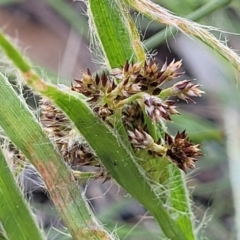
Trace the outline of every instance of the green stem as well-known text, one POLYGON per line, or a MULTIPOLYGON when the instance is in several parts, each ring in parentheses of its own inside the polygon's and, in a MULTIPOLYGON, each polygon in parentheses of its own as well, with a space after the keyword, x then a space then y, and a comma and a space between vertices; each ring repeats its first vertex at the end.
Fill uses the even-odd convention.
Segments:
MULTIPOLYGON (((191 20, 193 21, 197 21, 204 17, 205 16, 210 14, 218 9, 220 9, 225 6, 229 4, 232 1, 230 0, 212 0, 199 8, 193 12, 186 16, 186 18, 191 20)), ((144 42, 144 46, 148 49, 153 49, 160 45, 160 44, 164 42, 171 37, 172 37, 177 33, 177 29, 176 29, 172 27, 168 27, 170 28, 166 28, 154 35, 150 37, 144 42)))
POLYGON ((29 63, 23 58, 21 53, 15 49, 12 45, 0 30, 0 43, 1 47, 4 51, 8 57, 13 56, 14 56, 14 63, 18 69, 19 68, 22 72, 28 72, 31 68, 29 63))
POLYGON ((116 106, 116 108, 120 108, 124 105, 128 104, 138 99, 144 98, 143 97, 144 94, 141 92, 139 93, 137 93, 123 100, 119 101, 119 102, 116 106))
POLYGON ((167 89, 162 90, 158 96, 159 98, 164 99, 171 96, 175 96, 173 95, 172 94, 173 90, 172 92, 172 87, 169 88, 165 88, 167 89))

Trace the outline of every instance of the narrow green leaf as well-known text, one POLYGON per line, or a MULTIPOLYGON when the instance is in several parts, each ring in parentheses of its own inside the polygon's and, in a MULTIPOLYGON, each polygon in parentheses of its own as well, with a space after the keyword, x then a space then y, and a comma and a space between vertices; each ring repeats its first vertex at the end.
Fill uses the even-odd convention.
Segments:
POLYGON ((0 113, 0 125, 11 140, 22 152, 41 174, 44 180, 51 197, 64 222, 67 226, 74 239, 81 239, 85 238, 98 239, 106 234, 97 224, 91 212, 85 199, 81 194, 72 174, 69 170, 61 157, 43 131, 41 127, 38 123, 34 115, 27 109, 26 105, 16 94, 12 87, 4 76, 0 73, 0 100, 1 104, 0 113))
POLYGON ((174 165, 174 164, 164 157, 160 158, 151 158, 145 151, 141 151, 138 156, 143 160, 141 164, 148 173, 153 181, 155 181, 156 185, 155 190, 165 204, 166 208, 171 216, 184 234, 186 240, 195 240, 194 229, 194 218, 191 209, 190 200, 187 187, 186 188, 185 177, 181 170, 174 165))
MULTIPOLYGON (((195 37, 207 45, 225 59, 240 72, 240 56, 234 51, 225 44, 216 38, 211 32, 211 30, 216 30, 212 27, 206 26, 198 24, 185 18, 182 18, 171 13, 166 9, 156 4, 149 0, 122 0, 127 2, 135 9, 141 13, 152 19, 170 26, 170 27, 174 27, 186 34, 195 37)), ((226 0, 221 0, 224 2, 226 0)))
POLYGON ((169 197, 170 205, 173 209, 173 215, 175 215, 176 222, 184 234, 186 239, 190 240, 194 240, 195 239, 194 232, 194 217, 192 211, 191 212, 190 198, 187 187, 186 186, 186 181, 185 177, 181 171, 181 170, 177 168, 174 164, 169 164, 166 169, 169 175, 168 180, 168 184, 166 185, 170 191, 169 192, 169 197))
POLYGON ((0 150, 0 210, 0 221, 4 229, 8 239, 13 240, 18 240, 20 239, 29 240, 33 239, 38 240, 46 239, 43 234, 37 225, 36 221, 33 216, 30 209, 27 205, 18 187, 16 182, 13 177, 6 160, 3 155, 1 148, 0 150))
POLYGON ((5 51, 6 55, 10 57, 11 58, 10 56, 14 57, 14 62, 17 67, 23 72, 26 72, 30 70, 30 66, 27 61, 24 60, 20 52, 16 50, 4 35, 0 32, 0 43, 3 50, 5 51))
POLYGON ((126 60, 137 61, 145 61, 145 56, 144 51, 141 44, 139 40, 138 33, 132 21, 129 16, 125 5, 119 1, 113 0, 89 0, 89 16, 91 20, 90 24, 92 24, 91 29, 92 30, 91 34, 97 36, 97 40, 101 44, 96 44, 94 48, 101 48, 105 56, 105 60, 110 68, 122 66, 126 60))

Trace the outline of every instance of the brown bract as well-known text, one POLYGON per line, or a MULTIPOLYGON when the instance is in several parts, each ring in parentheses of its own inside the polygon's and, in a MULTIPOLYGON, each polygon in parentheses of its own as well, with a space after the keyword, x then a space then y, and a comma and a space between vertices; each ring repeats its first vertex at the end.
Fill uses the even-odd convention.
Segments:
POLYGON ((105 71, 101 76, 97 75, 94 78, 88 68, 87 72, 83 73, 82 79, 78 80, 75 79, 76 84, 71 87, 71 90, 77 92, 81 93, 87 97, 89 97, 89 102, 96 102, 102 97, 106 95, 112 91, 114 88, 115 90, 116 85, 112 78, 111 78, 105 74, 105 71))

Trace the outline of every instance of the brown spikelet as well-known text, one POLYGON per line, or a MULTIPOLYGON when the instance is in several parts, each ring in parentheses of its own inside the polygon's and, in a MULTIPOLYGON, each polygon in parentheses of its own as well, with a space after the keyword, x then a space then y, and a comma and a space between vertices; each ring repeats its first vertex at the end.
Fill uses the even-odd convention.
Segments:
POLYGON ((187 103, 189 102, 196 103, 190 98, 193 97, 201 97, 201 93, 202 94, 205 92, 199 89, 200 85, 201 84, 193 84, 191 80, 183 80, 185 81, 181 81, 173 85, 172 90, 172 95, 175 95, 181 99, 185 100, 187 103))
POLYGON ((202 155, 199 144, 193 145, 195 144, 192 144, 187 135, 185 131, 182 132, 178 132, 176 136, 174 137, 170 136, 169 134, 165 133, 165 142, 167 146, 168 149, 166 155, 181 169, 185 172, 186 172, 186 168, 191 168, 191 169, 195 167, 195 162, 197 161, 197 157, 203 156, 202 155))
POLYGON ((170 114, 178 114, 178 111, 174 108, 176 108, 174 105, 175 102, 171 100, 162 101, 162 100, 157 97, 145 94, 144 98, 145 110, 149 117, 156 123, 160 122, 162 119, 171 120, 170 114))
POLYGON ((130 141, 134 147, 144 149, 148 149, 150 145, 152 145, 154 142, 153 138, 147 133, 144 131, 140 129, 134 129, 134 131, 128 131, 128 134, 130 141))
MULTIPOLYGON (((100 163, 98 159, 92 150, 89 146, 78 133, 74 126, 71 123, 62 111, 57 108, 47 99, 40 99, 41 115, 41 119, 40 119, 45 131, 52 140, 57 146, 59 151, 66 162, 73 167, 92 166, 96 167, 100 169, 104 169, 100 163)), ((106 173, 102 170, 101 176, 105 177, 106 173)), ((101 170, 95 170, 98 172, 101 170)))

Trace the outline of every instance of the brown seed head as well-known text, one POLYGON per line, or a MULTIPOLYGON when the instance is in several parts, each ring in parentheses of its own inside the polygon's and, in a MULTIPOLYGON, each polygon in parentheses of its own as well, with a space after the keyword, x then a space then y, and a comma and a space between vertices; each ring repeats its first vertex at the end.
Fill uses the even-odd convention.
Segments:
POLYGON ((200 85, 198 84, 194 84, 190 81, 192 80, 183 80, 173 85, 172 90, 172 94, 177 96, 181 99, 186 100, 184 101, 189 102, 196 103, 190 98, 193 97, 201 97, 201 93, 202 94, 205 92, 199 89, 200 85))
POLYGON ((86 166, 84 165, 92 166, 99 165, 99 161, 96 156, 86 142, 79 136, 75 136, 77 132, 74 127, 62 111, 54 106, 49 100, 44 98, 40 100, 41 114, 40 120, 44 128, 44 130, 47 134, 57 146, 59 151, 66 162, 74 166, 86 166))
POLYGON ((130 140, 132 144, 135 148, 148 149, 154 142, 153 138, 147 133, 145 131, 141 130, 134 129, 136 130, 132 131, 128 131, 128 135, 130 140))
POLYGON ((195 167, 195 163, 197 160, 196 158, 202 155, 199 144, 193 145, 187 136, 186 132, 184 131, 180 133, 178 132, 176 136, 174 137, 170 136, 169 134, 165 133, 165 140, 166 146, 168 149, 166 153, 167 156, 181 169, 185 172, 187 167, 191 169, 195 167))
POLYGON ((164 80, 164 82, 172 80, 182 75, 184 73, 182 72, 178 73, 177 70, 181 67, 182 63, 182 60, 175 62, 175 60, 173 60, 168 66, 166 61, 162 67, 160 72, 162 73, 161 78, 162 83, 164 80))
POLYGON ((160 98, 146 94, 144 96, 144 100, 145 110, 149 117, 156 123, 161 121, 162 119, 171 120, 170 115, 173 114, 178 114, 178 111, 174 108, 176 108, 174 105, 175 102, 171 100, 162 101, 160 98))
POLYGON ((81 80, 75 80, 76 84, 77 85, 72 86, 71 90, 74 91, 81 93, 87 97, 89 97, 89 102, 97 102, 100 97, 105 95, 112 91, 116 86, 116 85, 113 79, 105 74, 105 71, 101 76, 97 75, 95 76, 97 77, 92 77, 92 76, 89 70, 85 73, 84 72, 81 80))

